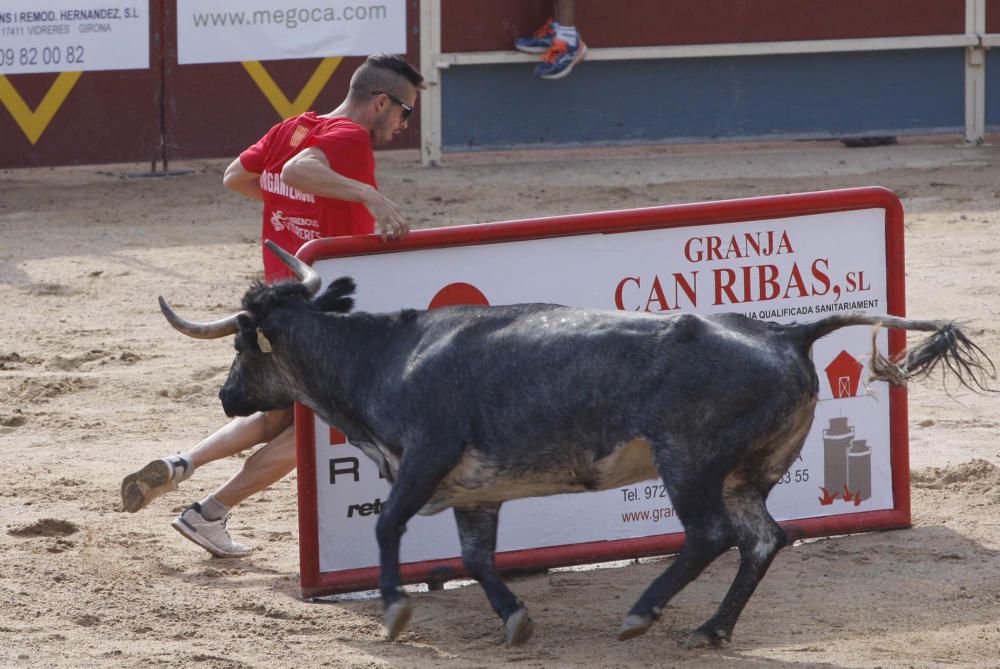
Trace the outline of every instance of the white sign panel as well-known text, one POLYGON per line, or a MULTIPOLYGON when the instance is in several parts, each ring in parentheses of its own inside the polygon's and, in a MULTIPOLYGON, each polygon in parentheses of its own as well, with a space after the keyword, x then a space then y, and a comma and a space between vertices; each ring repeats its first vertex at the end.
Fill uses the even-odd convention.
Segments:
POLYGON ((375 2, 352 0, 297 0, 291 3, 277 3, 270 0, 177 0, 178 63, 187 64, 293 59, 338 56, 366 56, 375 52, 406 53, 406 0, 382 0, 375 2))
MULTIPOLYGON (((541 301, 614 310, 712 313, 737 311, 760 319, 784 322, 813 320, 838 312, 887 313, 886 210, 871 208, 775 219, 550 238, 319 260, 315 265, 326 281, 347 274, 358 284, 356 310, 377 312, 430 307, 449 291, 480 296, 493 305, 541 301)), ((777 520, 812 518, 893 508, 890 459, 889 391, 885 383, 864 389, 872 329, 854 326, 834 333, 814 344, 812 355, 821 381, 816 418, 800 457, 772 492, 767 505, 777 520)), ((642 537, 683 531, 661 481, 652 480, 602 492, 517 500, 502 506, 498 552, 642 537)), ((390 489, 372 462, 352 445, 333 443, 328 426, 315 419, 319 568, 323 572, 378 566, 375 522, 390 489)), ((413 518, 402 542, 402 562, 415 562, 454 557, 461 554, 452 513, 413 518)), ((888 345, 886 332, 879 333, 879 346, 885 353, 888 345)))
POLYGON ((138 69, 149 69, 149 4, 145 0, 7 0, 0 5, 0 74, 13 74, 138 69))

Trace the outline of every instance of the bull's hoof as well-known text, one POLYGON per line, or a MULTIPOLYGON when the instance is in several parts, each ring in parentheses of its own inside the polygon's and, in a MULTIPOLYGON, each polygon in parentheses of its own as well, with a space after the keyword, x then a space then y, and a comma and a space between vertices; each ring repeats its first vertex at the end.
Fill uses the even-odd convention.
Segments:
POLYGON ((644 634, 651 626, 653 622, 653 617, 649 615, 629 614, 624 620, 617 636, 618 641, 624 641, 644 634))
POLYGON ((394 641, 407 625, 412 616, 412 605, 409 598, 404 597, 387 606, 384 613, 384 624, 386 631, 388 641, 394 641))
POLYGON ((730 641, 730 635, 723 630, 704 629, 700 628, 690 634, 687 639, 682 643, 684 647, 690 649, 715 648, 719 648, 730 641))
POLYGON ((533 622, 530 618, 526 608, 522 607, 511 614, 504 623, 505 633, 504 644, 509 647, 519 646, 525 643, 531 636, 533 632, 533 622))

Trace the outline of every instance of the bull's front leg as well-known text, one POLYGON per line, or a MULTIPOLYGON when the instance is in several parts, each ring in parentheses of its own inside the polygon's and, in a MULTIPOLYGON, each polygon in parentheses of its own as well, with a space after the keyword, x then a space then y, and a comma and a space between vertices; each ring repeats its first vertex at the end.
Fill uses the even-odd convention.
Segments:
POLYGON ((412 606, 401 585, 399 551, 401 538, 406 529, 406 524, 430 499, 434 491, 454 464, 441 458, 439 462, 430 462, 431 458, 421 460, 409 456, 412 451, 407 451, 402 459, 392 488, 379 516, 376 526, 376 535, 380 553, 380 569, 379 588, 383 600, 384 620, 388 640, 393 641, 405 627, 412 616, 412 606))
POLYGON ((504 622, 504 643, 509 646, 521 645, 529 639, 533 630, 533 624, 524 605, 506 586, 496 568, 495 555, 499 508, 498 504, 466 509, 454 509, 462 551, 463 563, 470 575, 479 582, 494 609, 504 622))

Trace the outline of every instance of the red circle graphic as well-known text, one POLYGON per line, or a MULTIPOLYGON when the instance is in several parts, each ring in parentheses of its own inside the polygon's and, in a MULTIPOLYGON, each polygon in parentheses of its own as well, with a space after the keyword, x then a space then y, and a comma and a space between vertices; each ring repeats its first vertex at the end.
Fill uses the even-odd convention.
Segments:
POLYGON ((462 282, 456 282, 448 285, 439 290, 430 302, 428 309, 431 310, 442 307, 460 305, 489 305, 489 301, 483 293, 473 285, 462 282))

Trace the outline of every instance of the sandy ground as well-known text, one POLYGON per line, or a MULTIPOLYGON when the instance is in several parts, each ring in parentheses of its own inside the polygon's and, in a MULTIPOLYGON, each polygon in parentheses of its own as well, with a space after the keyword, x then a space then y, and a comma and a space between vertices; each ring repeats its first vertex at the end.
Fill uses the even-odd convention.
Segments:
MULTIPOLYGON (((121 477, 153 457, 185 449, 225 421, 215 395, 231 360, 230 341, 195 342, 168 328, 154 303, 157 294, 168 293, 181 313, 202 317, 228 314, 260 266, 258 207, 222 189, 223 160, 170 165, 191 173, 161 179, 135 176, 147 167, 130 165, 0 172, 0 560, 0 666, 51 667, 655 667, 1000 667, 1000 450, 996 399, 956 391, 949 396, 935 379, 910 390, 910 418, 914 524, 913 529, 822 539, 782 551, 738 625, 732 644, 719 651, 688 651, 676 644, 715 609, 735 570, 735 554, 725 555, 671 603, 661 622, 644 637, 620 644, 613 636, 633 600, 670 558, 590 571, 560 571, 517 578, 513 586, 532 611, 537 633, 525 647, 499 647, 500 626, 477 587, 419 594, 411 628, 394 644, 382 640, 380 603, 370 598, 317 603, 300 600, 294 476, 240 507, 229 524, 235 536, 258 549, 248 560, 215 560, 167 527, 173 516, 237 471, 240 459, 205 467, 181 488, 135 516, 119 512, 118 488, 121 477)), ((412 151, 380 155, 381 188, 421 227, 879 184, 898 192, 906 209, 908 310, 910 316, 966 318, 979 343, 1000 362, 1000 145, 962 149, 956 137, 850 150, 835 142, 453 156, 442 169, 423 169, 412 151)))

